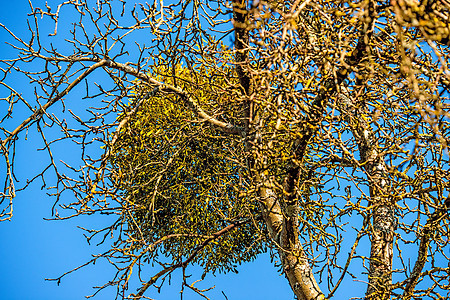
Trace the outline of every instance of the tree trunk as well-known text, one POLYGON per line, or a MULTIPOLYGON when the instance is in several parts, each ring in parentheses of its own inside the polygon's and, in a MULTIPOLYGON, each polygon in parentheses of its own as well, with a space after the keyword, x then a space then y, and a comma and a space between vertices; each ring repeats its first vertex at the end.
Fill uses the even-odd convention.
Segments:
POLYGON ((396 220, 394 213, 394 205, 393 200, 389 193, 389 179, 387 175, 387 168, 383 157, 378 150, 378 144, 369 125, 363 116, 366 112, 356 110, 344 87, 342 92, 338 98, 342 107, 342 111, 347 115, 347 120, 351 126, 353 134, 358 145, 360 156, 360 162, 364 169, 368 178, 370 194, 369 205, 371 208, 372 223, 370 229, 371 248, 370 257, 369 282, 366 294, 366 299, 389 299, 392 280, 393 243, 396 220))
POLYGON ((325 298, 316 281, 305 253, 299 240, 298 223, 298 206, 295 204, 291 205, 287 205, 283 212, 277 195, 271 186, 269 180, 264 180, 264 177, 260 177, 265 185, 259 189, 259 198, 263 201, 262 208, 262 214, 268 229, 270 237, 278 246, 278 252, 284 272, 292 289, 299 300, 307 300, 314 299, 319 300, 325 298))

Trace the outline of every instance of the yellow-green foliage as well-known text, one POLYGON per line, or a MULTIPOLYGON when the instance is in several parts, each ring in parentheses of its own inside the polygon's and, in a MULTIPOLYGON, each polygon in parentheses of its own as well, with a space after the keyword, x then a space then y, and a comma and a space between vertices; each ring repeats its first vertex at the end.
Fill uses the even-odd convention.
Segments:
MULTIPOLYGON (((124 204, 133 212, 127 217, 130 236, 138 241, 145 237, 149 245, 164 237, 172 236, 157 246, 164 248, 164 253, 175 258, 187 257, 207 237, 236 221, 257 216, 257 203, 241 192, 244 185, 239 178, 243 169, 236 160, 239 152, 244 151, 242 142, 233 140, 200 120, 193 122, 197 119, 176 95, 167 93, 159 93, 144 102, 138 111, 121 131, 110 161, 115 184, 127 200, 124 204)), ((184 68, 179 65, 173 68, 167 67, 161 60, 151 72, 152 77, 166 84, 176 85, 188 93, 212 114, 226 110, 229 116, 238 113, 239 103, 232 103, 229 96, 237 86, 232 69, 223 68, 209 70, 205 68, 193 69, 184 68)), ((250 260, 265 249, 257 227, 260 227, 259 221, 254 220, 207 246, 195 261, 209 271, 232 271, 237 263, 250 260)), ((150 89, 145 84, 137 82, 135 90, 136 100, 150 89)), ((150 255, 157 255, 157 247, 150 255)))

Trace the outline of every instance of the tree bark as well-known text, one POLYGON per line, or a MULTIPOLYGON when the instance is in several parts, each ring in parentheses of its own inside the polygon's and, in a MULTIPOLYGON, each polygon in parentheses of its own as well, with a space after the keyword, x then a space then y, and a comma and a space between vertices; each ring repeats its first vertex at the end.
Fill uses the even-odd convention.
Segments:
POLYGON ((338 98, 342 107, 342 112, 347 115, 347 120, 352 128, 352 132, 358 146, 360 154, 360 162, 368 177, 370 197, 368 206, 372 208, 372 222, 370 229, 371 248, 370 257, 369 282, 366 294, 366 299, 389 299, 391 293, 392 277, 393 244, 395 227, 397 223, 394 211, 395 203, 390 195, 389 186, 389 179, 387 175, 387 167, 384 161, 384 157, 378 152, 378 144, 368 123, 365 120, 363 116, 366 112, 357 110, 345 90, 338 98))
MULTIPOLYGON (((269 233, 270 238, 277 244, 278 252, 284 272, 295 295, 301 300, 319 299, 324 299, 324 295, 320 290, 318 285, 314 277, 306 255, 299 240, 298 223, 298 207, 295 201, 286 206, 285 212, 282 209, 279 197, 275 191, 270 181, 264 173, 259 173, 259 170, 264 170, 264 157, 256 156, 249 163, 249 168, 253 170, 255 181, 259 185, 258 196, 261 201, 261 212, 269 233)), ((253 104, 250 100, 250 96, 253 91, 250 77, 245 67, 248 62, 248 41, 249 37, 248 30, 248 11, 243 0, 233 0, 233 23, 235 31, 236 69, 239 79, 243 95, 247 99, 244 105, 246 129, 247 133, 246 147, 248 152, 252 153, 257 142, 256 133, 254 132, 253 124, 257 123, 254 114, 253 104), (254 141, 249 140, 251 135, 255 136, 254 141)))

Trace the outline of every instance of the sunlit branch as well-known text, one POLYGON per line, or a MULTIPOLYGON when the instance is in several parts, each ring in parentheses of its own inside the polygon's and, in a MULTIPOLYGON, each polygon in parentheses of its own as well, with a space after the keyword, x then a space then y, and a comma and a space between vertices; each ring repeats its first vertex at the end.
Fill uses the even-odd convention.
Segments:
POLYGON ((197 116, 209 123, 215 126, 219 129, 227 133, 245 136, 242 128, 236 126, 219 120, 207 114, 193 98, 187 93, 180 88, 171 85, 165 84, 156 80, 150 76, 128 65, 119 63, 107 59, 105 65, 111 68, 123 71, 152 85, 155 85, 159 91, 163 92, 167 92, 175 94, 181 98, 193 111, 197 116))
POLYGON ((181 262, 171 266, 165 268, 159 272, 148 281, 141 287, 139 291, 136 295, 133 294, 129 297, 136 299, 140 299, 148 288, 155 284, 157 280, 166 274, 175 270, 179 268, 185 268, 191 261, 195 259, 196 255, 205 247, 211 242, 217 239, 226 234, 232 230, 250 221, 251 220, 242 220, 229 225, 222 229, 214 233, 206 239, 190 254, 188 258, 181 262))
POLYGON ((442 207, 437 208, 435 212, 429 217, 426 223, 422 229, 420 241, 419 246, 417 259, 413 269, 409 277, 405 280, 406 284, 403 294, 402 299, 411 299, 414 295, 414 290, 422 273, 424 267, 427 260, 430 244, 433 240, 432 235, 435 234, 436 229, 439 225, 440 221, 448 217, 450 208, 450 194, 444 202, 442 207))
POLYGON ((5 145, 10 141, 15 138, 18 133, 28 125, 32 122, 39 119, 45 112, 48 108, 60 100, 65 96, 76 86, 85 78, 96 69, 105 65, 107 61, 105 60, 101 60, 91 66, 78 77, 60 93, 56 95, 45 104, 36 110, 31 116, 26 119, 17 127, 12 131, 6 139, 2 141, 2 144, 5 145))

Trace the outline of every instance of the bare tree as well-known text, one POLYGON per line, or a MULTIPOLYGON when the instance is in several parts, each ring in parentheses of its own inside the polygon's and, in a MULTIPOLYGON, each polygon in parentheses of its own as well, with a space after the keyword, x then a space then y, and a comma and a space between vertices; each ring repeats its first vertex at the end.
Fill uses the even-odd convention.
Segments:
MULTIPOLYGON (((117 275, 98 290, 115 285, 119 298, 142 299, 150 286, 161 286, 173 271, 196 263, 204 268, 204 275, 218 271, 235 271, 236 264, 253 260, 259 254, 269 250, 280 259, 280 265, 297 299, 331 299, 347 276, 367 283, 366 299, 444 299, 449 288, 448 248, 450 195, 449 148, 449 1, 242 1, 155 1, 150 4, 131 4, 127 2, 68 0, 54 7, 34 7, 30 0, 29 37, 18 36, 1 24, 10 35, 18 57, 1 60, 3 99, 1 150, 6 172, 1 196, 2 220, 11 219, 15 194, 14 151, 31 129, 40 133, 49 161, 40 174, 32 174, 22 190, 35 180, 45 181, 50 171, 57 176, 50 193, 56 196, 54 218, 61 219, 96 213, 117 215, 116 222, 101 230, 87 229, 88 238, 115 233, 114 247, 86 264, 105 258, 117 268, 117 275), (80 151, 80 160, 66 164, 53 154, 54 146, 73 142, 80 151), (87 110, 76 112, 65 97, 75 92, 87 110), (20 77, 26 77, 35 97, 23 96, 25 89, 15 84, 20 77), (142 272, 141 265, 159 262, 161 269, 156 275, 142 272), (133 272, 143 284, 137 292, 127 290, 133 272), (19 120, 23 106, 29 110, 28 116, 19 120)), ((183 276, 183 286, 207 298, 206 292, 187 282, 188 276, 183 276)))

